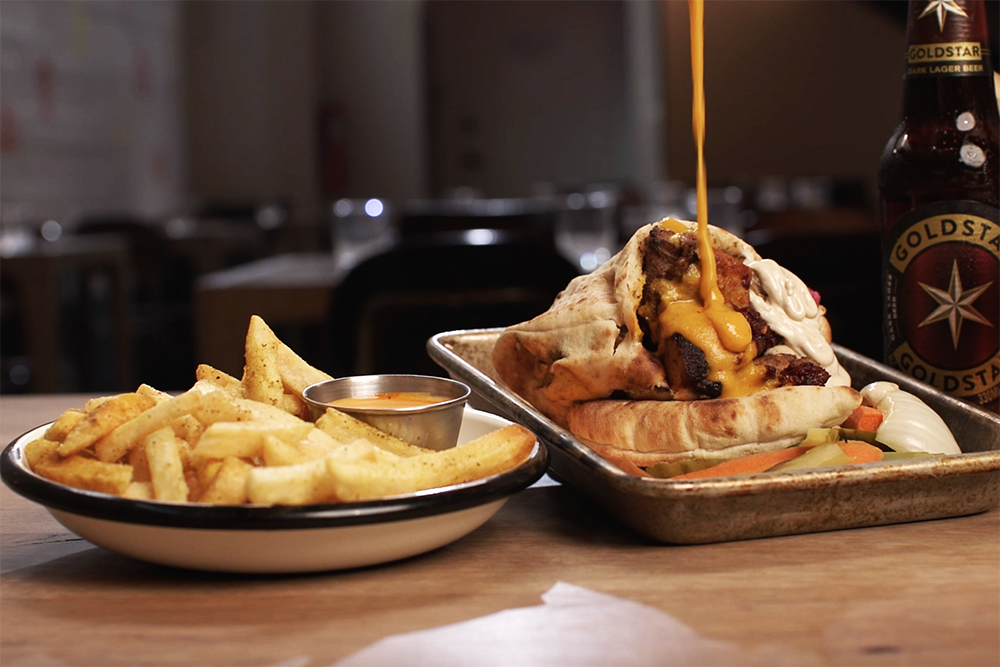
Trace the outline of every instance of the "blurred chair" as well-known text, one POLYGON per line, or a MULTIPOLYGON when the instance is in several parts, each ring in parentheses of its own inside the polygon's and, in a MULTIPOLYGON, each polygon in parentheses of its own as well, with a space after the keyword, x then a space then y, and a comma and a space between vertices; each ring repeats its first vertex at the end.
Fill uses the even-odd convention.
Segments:
POLYGON ((503 242, 533 243, 546 245, 554 243, 555 225, 557 209, 550 200, 541 198, 506 198, 502 199, 465 199, 412 201, 400 208, 396 225, 399 242, 427 243, 449 242, 442 234, 465 232, 478 229, 488 229, 503 235, 503 242))
POLYGON ((128 281, 130 271, 127 246, 116 235, 85 236, 51 234, 4 256, 0 268, 4 305, 3 364, 6 381, 0 387, 4 391, 15 388, 33 393, 56 392, 96 392, 113 390, 131 384, 128 281))
POLYGON ((133 365, 136 383, 142 382, 164 390, 186 389, 193 382, 195 365, 194 350, 193 297, 194 272, 189 262, 174 250, 162 229, 138 217, 125 214, 92 215, 80 221, 75 232, 81 236, 101 234, 118 236, 126 242, 130 260, 131 281, 129 287, 133 365))
MULTIPOLYGON (((225 262, 229 266, 254 260, 275 252, 283 242, 283 237, 292 220, 292 205, 286 198, 276 197, 252 201, 226 200, 211 200, 204 203, 194 213, 194 219, 198 221, 198 226, 207 230, 216 227, 229 230, 234 238, 242 231, 244 238, 257 238, 256 247, 239 249, 241 254, 225 262)), ((231 252, 236 251, 236 247, 227 249, 231 252)), ((212 270, 217 270, 224 267, 216 267, 212 270)))
MULTIPOLYGON (((368 259, 355 267, 335 290, 329 312, 333 375, 392 373, 445 374, 426 354, 426 341, 432 336, 443 331, 505 326, 529 319, 543 312, 578 271, 556 251, 551 238, 528 240, 531 232, 478 227, 462 231, 457 229, 407 238, 391 250, 368 259)), ((456 227, 453 221, 438 222, 439 228, 456 227)))
POLYGON ((31 376, 31 362, 25 343, 24 325, 22 321, 24 310, 21 296, 14 281, 0 275, 0 339, 2 346, 0 353, 0 394, 25 393, 30 389, 29 384, 31 376))

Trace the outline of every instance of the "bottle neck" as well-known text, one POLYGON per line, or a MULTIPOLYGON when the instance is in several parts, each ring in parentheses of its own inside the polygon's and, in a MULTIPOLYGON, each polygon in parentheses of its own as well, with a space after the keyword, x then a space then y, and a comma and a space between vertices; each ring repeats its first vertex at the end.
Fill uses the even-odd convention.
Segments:
POLYGON ((967 104, 978 101, 992 100, 995 108, 995 94, 990 56, 985 0, 951 0, 944 2, 925 0, 910 0, 908 9, 907 38, 905 59, 903 107, 904 116, 923 111, 931 114, 949 110, 958 103, 967 104))

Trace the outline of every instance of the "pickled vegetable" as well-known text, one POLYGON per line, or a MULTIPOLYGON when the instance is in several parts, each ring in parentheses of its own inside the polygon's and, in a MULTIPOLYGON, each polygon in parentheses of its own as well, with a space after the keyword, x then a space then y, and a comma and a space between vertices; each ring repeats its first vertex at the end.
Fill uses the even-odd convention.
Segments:
POLYGON ((813 468, 818 468, 850 464, 853 460, 835 443, 828 443, 813 447, 804 454, 771 468, 775 472, 783 472, 813 468))
POLYGON ((840 440, 840 429, 835 428, 811 428, 807 429, 806 438, 801 442, 799 446, 804 447, 812 447, 830 443, 834 443, 840 440))
POLYGON ((856 440, 865 442, 874 445, 878 445, 877 435, 877 431, 871 431, 859 429, 847 428, 839 428, 839 439, 843 441, 852 440, 856 440))
POLYGON ((752 474, 767 472, 779 464, 790 459, 800 456, 810 449, 799 447, 789 448, 757 453, 724 461, 714 466, 674 477, 682 480, 721 476, 752 474))

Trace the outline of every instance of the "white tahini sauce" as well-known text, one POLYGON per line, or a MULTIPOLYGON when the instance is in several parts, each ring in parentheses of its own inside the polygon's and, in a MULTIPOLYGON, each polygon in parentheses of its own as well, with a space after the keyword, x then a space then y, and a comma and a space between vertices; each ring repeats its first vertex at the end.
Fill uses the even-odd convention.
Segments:
POLYGON ((850 386, 851 381, 847 372, 841 367, 831 346, 824 335, 821 324, 822 312, 806 285, 795 275, 772 260, 744 261, 758 276, 767 295, 766 299, 753 292, 750 293, 751 304, 772 329, 784 337, 787 347, 800 356, 808 357, 821 365, 831 375, 825 386, 850 386))

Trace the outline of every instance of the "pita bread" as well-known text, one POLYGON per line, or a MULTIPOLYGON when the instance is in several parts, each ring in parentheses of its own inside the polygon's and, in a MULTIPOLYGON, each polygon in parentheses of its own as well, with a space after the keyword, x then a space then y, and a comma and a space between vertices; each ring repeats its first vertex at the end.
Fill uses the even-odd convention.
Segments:
POLYGON ((766 391, 744 397, 691 401, 656 401, 600 400, 578 404, 568 410, 567 418, 569 430, 600 454, 613 461, 617 458, 645 468, 656 463, 701 458, 718 458, 721 453, 730 457, 784 448, 800 443, 809 427, 831 427, 842 423, 861 402, 861 393, 849 387, 790 386, 766 391))
POLYGON ((492 360, 498 374, 510 388, 552 419, 565 427, 565 409, 577 402, 607 397, 617 390, 637 398, 672 398, 664 369, 654 355, 642 346, 641 335, 634 311, 620 307, 615 295, 616 284, 626 283, 618 276, 623 252, 592 273, 573 279, 548 311, 530 321, 510 327, 502 333, 493 347, 492 360))
MULTIPOLYGON (((492 352, 493 367, 506 385, 548 417, 570 431, 607 458, 642 466, 661 461, 716 455, 724 449, 728 456, 783 447, 800 441, 808 428, 839 424, 860 402, 860 396, 848 386, 800 386, 761 390, 744 397, 677 401, 690 396, 671 388, 663 361, 642 342, 648 333, 639 322, 646 280, 644 265, 647 241, 657 225, 669 231, 696 231, 698 223, 672 220, 650 224, 638 230, 620 252, 592 273, 573 279, 548 310, 534 319, 508 327, 498 337, 492 352)), ((755 250, 739 237, 713 226, 708 226, 713 246, 747 264, 762 262, 755 250)), ((759 278, 754 275, 749 291, 763 299, 767 297, 759 278)), ((829 343, 830 333, 821 306, 818 319, 821 336, 829 343)), ((781 352, 796 354, 783 346, 781 352)))
MULTIPOLYGON (((636 232, 623 249, 593 273, 575 278, 557 297, 549 310, 529 321, 511 326, 504 330, 494 346, 492 360, 498 374, 510 388, 562 426, 566 426, 566 410, 577 402, 621 396, 633 399, 670 400, 674 398, 662 361, 644 345, 638 313, 645 284, 643 265, 646 241, 654 228, 663 222, 647 225, 636 232)), ((742 239, 717 227, 709 226, 713 246, 747 262, 760 261, 760 256, 742 239)), ((694 232, 698 223, 688 221, 670 221, 694 232)), ((760 291, 759 284, 750 289, 760 291)))

